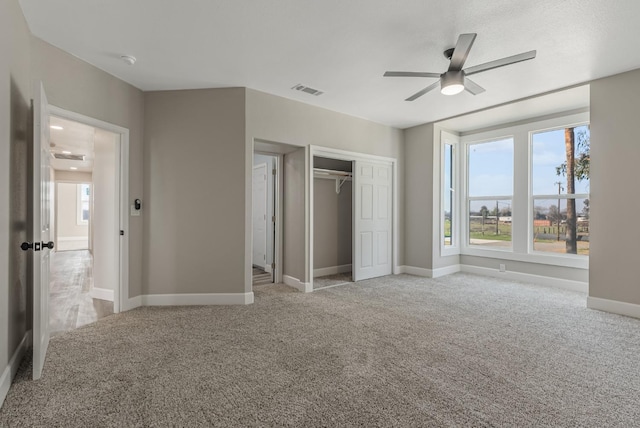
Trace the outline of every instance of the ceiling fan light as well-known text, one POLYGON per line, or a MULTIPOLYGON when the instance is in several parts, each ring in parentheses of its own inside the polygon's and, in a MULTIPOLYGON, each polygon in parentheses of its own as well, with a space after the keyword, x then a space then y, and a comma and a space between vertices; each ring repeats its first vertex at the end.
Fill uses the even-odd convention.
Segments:
POLYGON ((464 84, 464 75, 462 71, 450 71, 441 75, 441 93, 445 95, 454 95, 459 93, 463 91, 465 87, 464 84))

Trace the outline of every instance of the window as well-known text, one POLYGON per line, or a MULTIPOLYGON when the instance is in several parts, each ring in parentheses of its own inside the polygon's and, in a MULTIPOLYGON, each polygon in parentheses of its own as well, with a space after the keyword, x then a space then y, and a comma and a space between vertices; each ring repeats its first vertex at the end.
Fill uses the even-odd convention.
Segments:
POLYGON ((78 196, 77 201, 77 225, 84 225, 88 224, 90 213, 90 206, 91 184, 77 184, 77 192, 78 196))
POLYGON ((512 208, 514 173, 514 142, 512 137, 486 142, 472 143, 467 146, 467 164, 468 168, 467 183, 468 234, 468 244, 484 248, 501 249, 510 249, 512 245, 512 208))
POLYGON ((445 143, 443 145, 444 164, 443 169, 443 193, 444 197, 443 202, 443 215, 444 219, 443 232, 443 246, 453 246, 453 220, 454 198, 454 148, 453 144, 445 143))
POLYGON ((589 203, 590 141, 589 126, 583 125, 532 133, 531 139, 532 177, 532 237, 533 251, 552 253, 589 255, 589 203))

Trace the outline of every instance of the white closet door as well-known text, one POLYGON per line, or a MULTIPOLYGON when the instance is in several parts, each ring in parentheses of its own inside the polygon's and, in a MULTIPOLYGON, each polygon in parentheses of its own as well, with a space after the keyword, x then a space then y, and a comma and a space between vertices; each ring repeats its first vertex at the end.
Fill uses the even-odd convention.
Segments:
POLYGON ((356 160, 354 178, 355 193, 354 208, 354 247, 353 274, 356 281, 392 274, 392 168, 390 164, 375 163, 356 160))
POLYGON ((253 223, 253 265, 265 268, 266 264, 267 240, 267 179, 268 171, 267 164, 263 163, 253 167, 253 223))

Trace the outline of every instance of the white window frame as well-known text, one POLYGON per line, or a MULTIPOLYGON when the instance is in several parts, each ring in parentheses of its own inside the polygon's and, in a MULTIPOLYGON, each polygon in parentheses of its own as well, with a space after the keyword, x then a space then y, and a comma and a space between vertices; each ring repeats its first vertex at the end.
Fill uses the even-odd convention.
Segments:
POLYGON ((439 243, 441 256, 448 256, 460 254, 461 245, 460 208, 460 199, 459 195, 461 170, 460 141, 459 137, 449 132, 441 130, 440 147, 440 170, 438 187, 440 196, 438 216, 439 218, 439 243), (449 246, 444 245, 445 219, 444 213, 445 199, 444 182, 445 184, 445 146, 452 145, 452 184, 453 194, 452 203, 451 230, 452 240, 449 246))
MULTIPOLYGON (((548 119, 543 119, 485 131, 464 133, 460 138, 460 160, 463 167, 459 190, 460 236, 465 236, 461 241, 460 254, 464 255, 493 258, 582 269, 588 269, 589 256, 533 251, 533 206, 534 196, 532 192, 532 143, 531 136, 536 133, 560 128, 589 125, 589 111, 582 112, 559 115, 548 119), (495 141, 510 137, 514 138, 514 183, 512 199, 512 249, 481 248, 469 244, 468 220, 469 215, 468 192, 468 148, 469 144, 495 141), (526 221, 526 226, 521 224, 526 221)), ((575 194, 570 197, 580 199, 589 195, 575 194)), ((548 195, 535 195, 535 199, 539 199, 548 195)), ((552 195, 550 199, 558 199, 558 194, 552 195)), ((496 199, 483 196, 479 199, 496 199)), ((502 196, 498 198, 509 199, 502 196)))
POLYGON ((471 249, 477 249, 483 252, 487 251, 491 253, 512 253, 514 250, 514 235, 513 230, 514 226, 512 221, 512 234, 511 247, 507 248, 495 247, 487 248, 471 244, 469 234, 469 217, 470 213, 469 206, 471 201, 478 200, 483 200, 502 201, 507 200, 511 201, 512 207, 512 218, 513 214, 514 197, 516 185, 515 186, 516 167, 515 163, 516 141, 514 136, 509 134, 497 134, 496 137, 478 140, 473 140, 465 141, 462 146, 464 151, 464 177, 463 182, 464 186, 461 199, 464 206, 463 211, 463 218, 462 225, 464 237, 463 246, 468 251, 471 249), (493 196, 489 195, 475 196, 472 197, 468 196, 469 162, 469 148, 474 145, 496 142, 511 139, 513 144, 514 154, 513 169, 514 173, 512 178, 514 182, 512 186, 512 195, 493 196))
POLYGON ((77 217, 77 225, 88 225, 88 220, 83 220, 83 213, 82 206, 83 202, 82 197, 82 186, 88 186, 90 194, 89 199, 89 208, 91 211, 91 195, 92 191, 91 184, 85 183, 79 183, 76 185, 77 189, 77 203, 76 207, 77 217))
MULTIPOLYGON (((530 254, 544 255, 549 255, 549 252, 534 250, 534 238, 533 211, 536 199, 542 199, 558 200, 575 199, 589 199, 591 194, 580 193, 568 194, 538 195, 533 195, 533 179, 531 173, 533 169, 533 138, 534 134, 574 127, 588 126, 590 121, 582 121, 584 122, 572 123, 559 126, 533 130, 529 131, 528 139, 529 163, 529 182, 529 219, 528 223, 529 227, 528 234, 528 250, 530 254)), ((588 259, 589 256, 569 254, 560 254, 557 255, 564 258, 569 258, 588 259)))

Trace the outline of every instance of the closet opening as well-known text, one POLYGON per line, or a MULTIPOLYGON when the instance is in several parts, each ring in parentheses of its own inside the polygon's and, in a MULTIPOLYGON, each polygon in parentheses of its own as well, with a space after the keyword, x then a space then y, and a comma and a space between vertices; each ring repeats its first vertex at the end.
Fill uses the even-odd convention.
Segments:
POLYGON ((318 156, 313 156, 313 236, 313 289, 317 290, 352 283, 353 247, 353 161, 334 159, 318 156))

